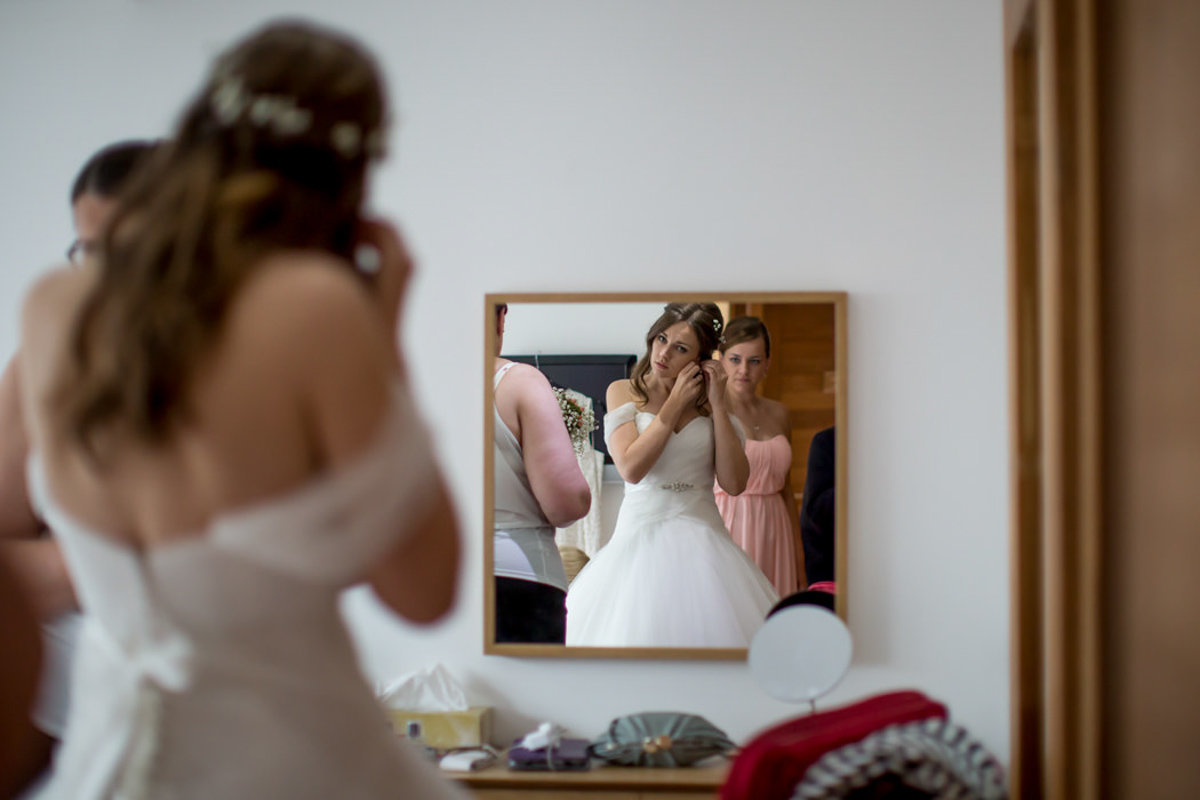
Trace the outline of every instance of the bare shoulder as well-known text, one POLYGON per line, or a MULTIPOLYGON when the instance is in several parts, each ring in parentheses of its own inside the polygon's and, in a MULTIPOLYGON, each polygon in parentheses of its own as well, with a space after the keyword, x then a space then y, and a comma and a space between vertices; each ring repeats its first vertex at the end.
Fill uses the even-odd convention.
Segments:
POLYGON ((772 420, 777 421, 782 423, 786 423, 790 414, 789 408, 783 402, 768 398, 763 398, 768 412, 772 420))
POLYGON ((292 251, 269 256, 243 287, 229 312, 228 324, 231 334, 263 347, 280 347, 301 352, 312 345, 339 345, 376 336, 380 327, 377 310, 361 279, 343 262, 332 256, 316 252, 292 251))
POLYGON ((632 386, 630 379, 621 379, 610 384, 606 392, 606 402, 609 409, 613 410, 627 403, 636 401, 632 386))
POLYGON ((524 385, 539 386, 550 388, 549 381, 541 371, 532 365, 521 362, 512 362, 513 366, 509 370, 508 379, 524 385))
POLYGON ((53 270, 38 278, 26 293, 22 306, 22 327, 25 334, 36 334, 43 331, 48 327, 61 328, 64 320, 72 319, 95 280, 95 272, 89 268, 60 267, 53 270))
MULTIPOLYGON (((378 430, 378 421, 386 411, 389 382, 398 376, 395 334, 362 279, 344 262, 326 254, 293 251, 274 254, 259 264, 233 301, 211 373, 211 408, 251 415, 300 413, 305 421, 306 435, 313 437, 312 448, 331 464, 354 457, 378 430)), ((294 436, 291 429, 281 435, 294 436)))
POLYGON ((39 385, 53 374, 61 358, 78 313, 95 280, 95 272, 89 267, 74 268, 62 267, 51 271, 40 277, 26 293, 21 310, 20 350, 18 356, 21 363, 22 381, 34 385, 39 385))
POLYGON ((790 419, 790 411, 788 407, 781 402, 768 398, 764 398, 766 405, 766 409, 773 428, 785 434, 790 439, 791 426, 790 419))
POLYGON ((511 389, 516 391, 519 402, 523 404, 537 403, 544 404, 557 402, 553 394, 552 385, 547 377, 537 368, 532 365, 516 362, 510 370, 508 380, 511 384, 511 389))
POLYGON ((274 311, 284 318, 302 318, 314 314, 330 313, 335 314, 359 310, 370 306, 370 298, 363 282, 344 262, 333 256, 317 252, 291 251, 268 256, 243 287, 238 306, 252 305, 255 311, 274 311))
POLYGON ((50 270, 40 276, 31 286, 26 295, 26 304, 38 305, 65 296, 76 296, 94 284, 96 276, 95 267, 81 267, 61 266, 50 270))

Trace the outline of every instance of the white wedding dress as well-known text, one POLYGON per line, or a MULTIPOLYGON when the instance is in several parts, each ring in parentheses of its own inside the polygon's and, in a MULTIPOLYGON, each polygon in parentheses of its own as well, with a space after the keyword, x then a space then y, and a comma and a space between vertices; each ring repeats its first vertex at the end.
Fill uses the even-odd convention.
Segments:
MULTIPOLYGON (((567 599, 567 646, 746 648, 778 598, 769 581, 746 553, 733 542, 720 517, 713 494, 714 466, 713 424, 710 417, 697 417, 671 436, 656 463, 639 483, 625 483, 625 493, 611 540, 587 563, 569 587, 567 599)), ((637 411, 632 401, 608 413, 604 420, 606 441, 617 428, 633 419, 640 433, 654 418, 655 414, 637 411)))
POLYGON ((39 455, 32 453, 28 468, 31 496, 62 545, 85 614, 76 657, 67 729, 49 780, 33 797, 84 800, 99 798, 186 800, 249 798, 423 798, 464 797, 410 746, 398 739, 364 677, 337 605, 341 589, 360 580, 376 558, 403 538, 405 513, 419 511, 428 492, 430 446, 407 395, 397 390, 393 408, 377 440, 352 465, 314 479, 283 496, 221 516, 203 534, 141 552, 78 522, 51 497, 39 455))

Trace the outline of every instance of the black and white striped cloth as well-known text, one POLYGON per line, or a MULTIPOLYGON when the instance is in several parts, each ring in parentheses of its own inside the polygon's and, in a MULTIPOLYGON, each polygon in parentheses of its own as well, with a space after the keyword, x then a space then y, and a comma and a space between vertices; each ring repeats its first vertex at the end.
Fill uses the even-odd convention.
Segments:
POLYGON ((858 741, 826 753, 806 771, 793 796, 793 800, 833 800, 837 798, 886 796, 889 786, 895 790, 893 796, 937 798, 941 800, 1004 800, 1007 796, 1005 771, 988 750, 962 727, 946 720, 932 719, 886 727, 858 741))

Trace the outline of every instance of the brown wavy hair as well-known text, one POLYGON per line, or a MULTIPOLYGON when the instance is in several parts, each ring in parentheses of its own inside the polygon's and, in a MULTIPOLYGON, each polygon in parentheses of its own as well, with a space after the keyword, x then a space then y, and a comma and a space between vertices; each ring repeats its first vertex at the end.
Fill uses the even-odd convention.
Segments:
POLYGON ((187 400, 196 368, 212 349, 235 294, 267 255, 282 249, 315 249, 341 256, 350 266, 364 194, 368 152, 364 146, 353 152, 332 147, 334 128, 380 131, 385 123, 385 89, 376 63, 358 43, 343 35, 306 22, 274 22, 253 33, 221 55, 199 92, 184 110, 174 136, 154 153, 122 193, 101 245, 97 278, 75 321, 68 364, 55 399, 58 423, 95 459, 101 460, 100 434, 116 425, 145 441, 161 441, 189 412, 187 400), (255 111, 256 100, 264 98, 307 114, 308 125, 285 128, 255 111), (233 81, 247 101, 236 115, 220 108, 217 97, 233 81))
MULTIPOLYGON (((636 364, 630 374, 631 389, 637 401, 645 403, 648 399, 645 377, 649 367, 652 343, 658 335, 679 322, 686 322, 696 336, 700 346, 700 360, 710 358, 720 341, 723 324, 723 314, 715 303, 681 303, 673 302, 666 305, 662 314, 652 325, 645 337, 646 352, 636 364)), ((702 392, 696 401, 696 407, 703 409, 707 402, 706 394, 702 392)))
POLYGON ((762 320, 754 316, 739 316, 730 320, 726 327, 718 350, 723 354, 732 346, 760 338, 764 339, 765 357, 770 358, 770 337, 767 329, 762 320))

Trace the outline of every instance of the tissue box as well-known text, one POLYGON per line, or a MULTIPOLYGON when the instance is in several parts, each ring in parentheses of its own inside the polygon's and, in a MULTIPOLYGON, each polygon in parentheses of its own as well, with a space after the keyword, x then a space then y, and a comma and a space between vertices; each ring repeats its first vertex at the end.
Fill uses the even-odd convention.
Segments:
POLYGON ((474 706, 462 711, 412 711, 404 709, 388 708, 387 712, 398 735, 416 740, 430 747, 440 750, 467 747, 478 747, 491 742, 492 708, 487 706, 474 706))

